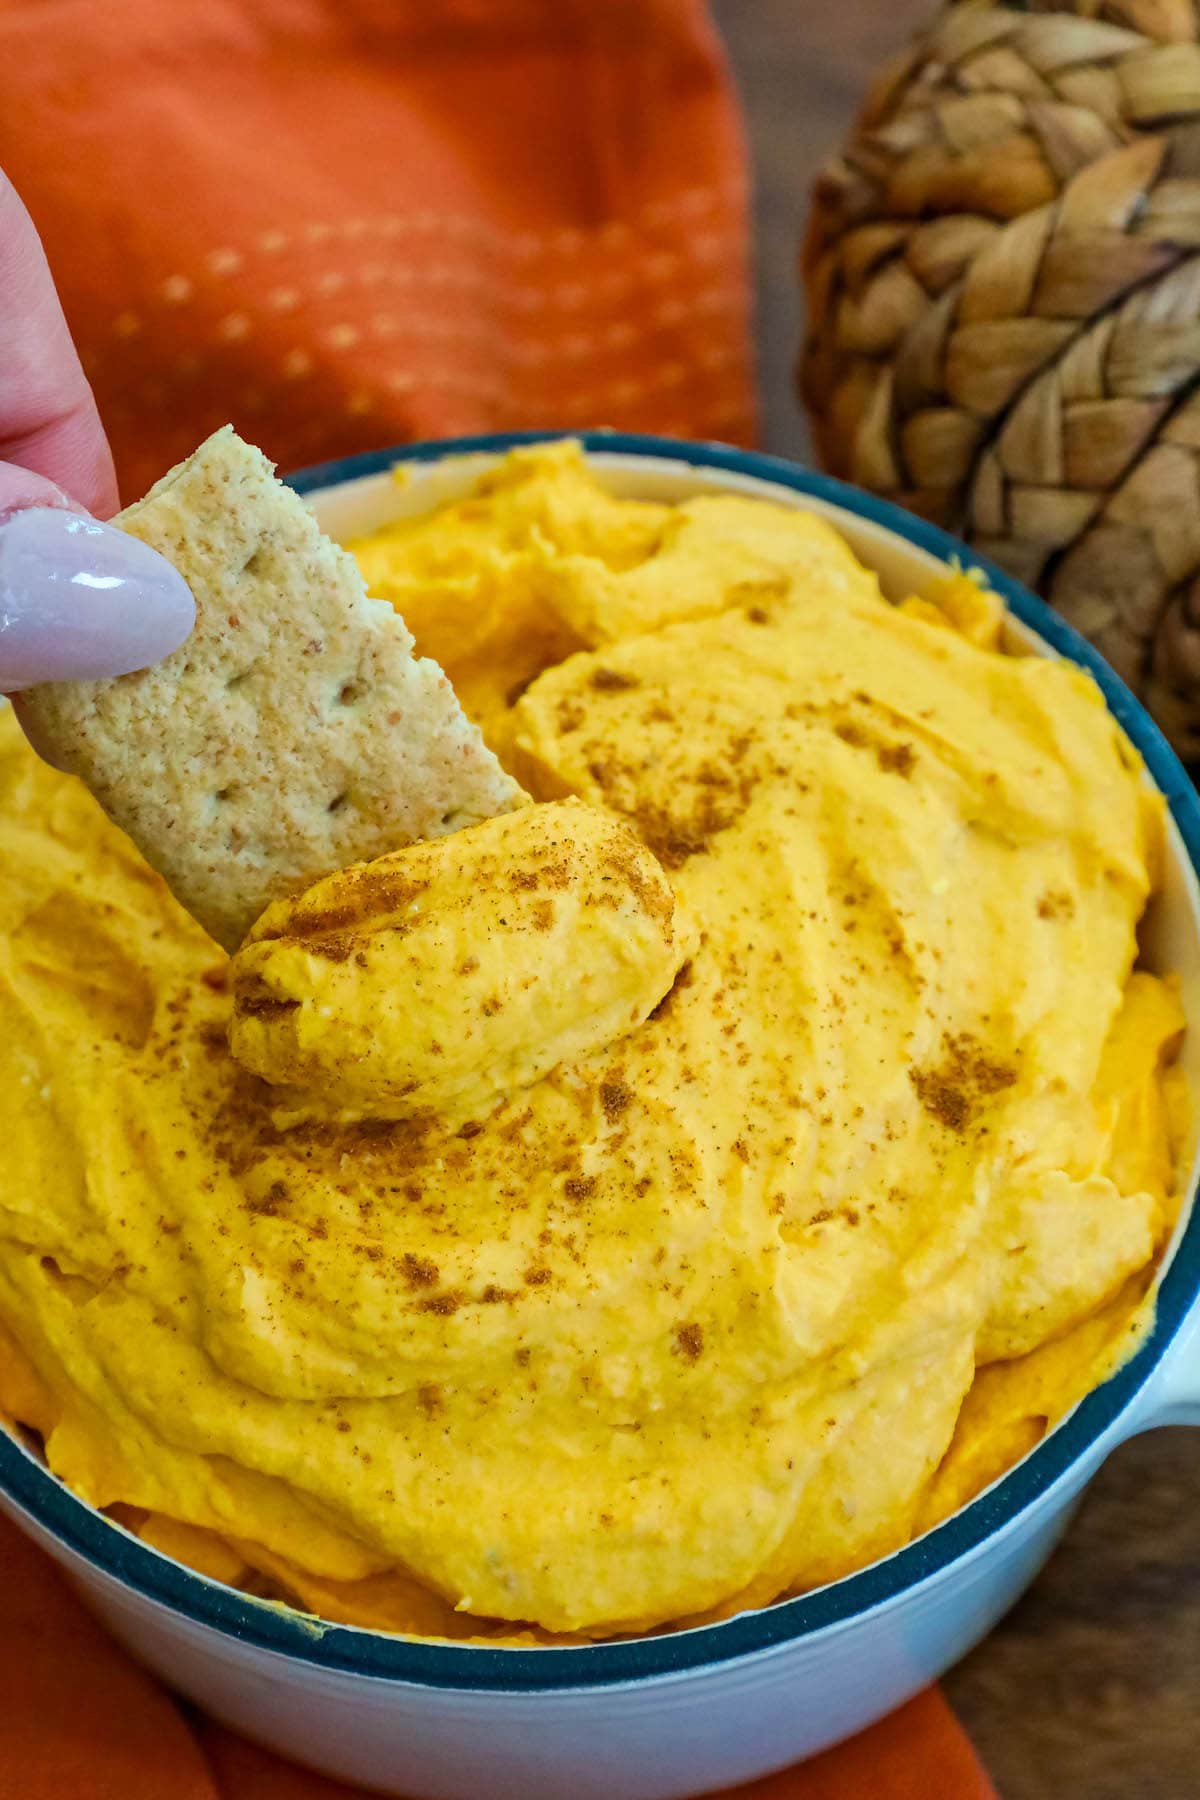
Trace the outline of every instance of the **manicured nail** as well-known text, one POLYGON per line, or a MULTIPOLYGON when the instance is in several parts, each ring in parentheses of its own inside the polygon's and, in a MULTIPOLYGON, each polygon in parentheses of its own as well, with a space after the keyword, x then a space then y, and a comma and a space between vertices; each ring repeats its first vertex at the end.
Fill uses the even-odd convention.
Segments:
POLYGON ((112 526, 84 515, 49 507, 30 507, 15 511, 0 521, 0 692, 15 692, 40 681, 110 677, 146 667, 180 646, 194 626, 195 606, 191 592, 177 570, 152 548, 112 526))

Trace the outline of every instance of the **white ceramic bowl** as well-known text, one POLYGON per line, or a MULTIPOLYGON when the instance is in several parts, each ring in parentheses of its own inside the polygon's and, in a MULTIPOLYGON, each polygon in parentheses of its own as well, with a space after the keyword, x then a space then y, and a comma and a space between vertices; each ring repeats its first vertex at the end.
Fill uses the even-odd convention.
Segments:
MULTIPOLYGON (((895 1707, 969 1649, 1020 1594, 1055 1543, 1083 1486, 1115 1444, 1152 1425, 1200 1419, 1200 1225, 1187 1208, 1160 1281, 1157 1324, 1149 1340, 1114 1378, 1084 1399, 1034 1451, 952 1519, 892 1556, 821 1590, 712 1626, 625 1643, 535 1650, 432 1644, 315 1622, 200 1577, 157 1553, 74 1498, 24 1446, 0 1432, 0 1506, 65 1567, 90 1606, 141 1660, 210 1712, 254 1738, 325 1771, 386 1793, 491 1800, 667 1800, 741 1782, 819 1750, 895 1707)), ((1182 1053, 1195 1091, 1200 1093, 1200 804, 1180 765, 1145 712, 1089 647, 1030 594, 942 533, 877 499, 780 461, 714 446, 597 433, 586 440, 599 475, 621 492, 671 500, 702 492, 752 493, 830 516, 894 598, 919 589, 956 554, 982 568, 1009 605, 1015 642, 1076 661, 1093 673, 1171 807, 1168 874, 1143 936, 1148 963, 1180 971, 1191 1030, 1182 1053)), ((332 535, 344 537, 459 494, 518 437, 497 437, 382 452, 307 471, 294 479, 332 535), (388 476, 394 461, 408 464, 413 480, 402 490, 388 476)))

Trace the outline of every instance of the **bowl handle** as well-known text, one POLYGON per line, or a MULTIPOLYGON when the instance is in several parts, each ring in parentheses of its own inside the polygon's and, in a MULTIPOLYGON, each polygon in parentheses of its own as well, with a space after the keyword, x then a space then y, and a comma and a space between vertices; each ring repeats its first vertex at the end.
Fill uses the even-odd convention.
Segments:
POLYGON ((1135 1429, 1139 1431, 1166 1425, 1200 1425, 1200 1308, 1183 1323, 1151 1377, 1142 1397, 1135 1429))

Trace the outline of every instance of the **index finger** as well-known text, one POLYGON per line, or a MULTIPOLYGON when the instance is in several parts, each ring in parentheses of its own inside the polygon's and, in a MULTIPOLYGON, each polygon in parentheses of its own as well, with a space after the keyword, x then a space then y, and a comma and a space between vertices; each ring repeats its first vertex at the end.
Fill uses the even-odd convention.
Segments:
POLYGON ((105 519, 117 509, 118 497, 112 459, 93 396, 72 341, 37 232, 11 182, 0 171, 0 459, 47 477, 85 509, 105 519))

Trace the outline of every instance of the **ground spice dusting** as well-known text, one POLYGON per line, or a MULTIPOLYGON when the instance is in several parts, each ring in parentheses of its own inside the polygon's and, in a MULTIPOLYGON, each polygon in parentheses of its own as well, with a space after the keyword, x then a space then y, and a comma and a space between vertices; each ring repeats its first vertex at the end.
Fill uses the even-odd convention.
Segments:
POLYGON ((597 1179, 593 1176, 573 1176, 567 1178, 564 1183, 564 1192, 569 1199, 576 1201, 581 1201, 589 1199, 594 1195, 597 1185, 597 1179))
POLYGON ((633 1101, 633 1092, 622 1079, 610 1078, 602 1082, 600 1089, 601 1106, 609 1123, 615 1123, 633 1101))
POLYGON ((673 894, 664 884, 648 881, 642 872, 633 854, 611 855, 604 857, 604 867, 623 881, 638 902, 652 915, 667 925, 672 921, 675 903, 673 894))
MULTIPOLYGON (((917 757, 913 746, 906 742, 893 743, 879 738, 865 727, 853 720, 842 720, 834 723, 833 729, 836 736, 851 747, 872 750, 882 771, 909 778, 916 765, 917 757)), ((867 700, 867 696, 856 692, 855 700, 867 700)))
MULTIPOLYGON (((311 939, 329 937, 347 926, 361 925, 372 915, 399 912, 407 907, 427 889, 429 882, 404 877, 369 867, 343 872, 349 891, 345 900, 337 905, 305 911, 302 906, 296 908, 286 927, 286 936, 309 943, 311 939)), ((285 933, 279 930, 267 930, 259 934, 260 941, 277 939, 285 933)))
POLYGON ((697 1361, 703 1352, 704 1346, 704 1337, 702 1325, 692 1322, 677 1327, 675 1331, 675 1351, 686 1360, 693 1363, 697 1361))
POLYGON ((970 1033, 947 1034, 943 1037, 943 1061, 934 1068, 910 1068, 909 1077, 922 1107, 948 1130, 961 1134, 971 1125, 988 1098, 1014 1084, 1018 1078, 1016 1068, 992 1058, 970 1033))
POLYGON ((675 829, 669 822, 664 827, 653 814, 643 813, 636 816, 636 822, 643 839, 665 869, 673 871, 679 869, 692 857, 707 852, 708 844, 704 837, 675 829))
POLYGON ((428 1297, 419 1303, 419 1310, 425 1312, 444 1317, 452 1316, 463 1303, 463 1296, 454 1290, 445 1293, 428 1297))
POLYGON ((886 772, 892 772, 907 778, 911 775, 917 761, 915 752, 910 744, 901 742, 894 744, 882 744, 878 746, 876 753, 880 767, 886 772))
POLYGON ((614 793, 606 793, 607 802, 626 812, 642 839, 668 871, 678 869, 693 856, 707 852, 712 838, 736 825, 749 807, 759 776, 743 767, 736 775, 710 759, 701 764, 694 773, 690 809, 683 804, 688 790, 681 784, 680 799, 670 811, 660 805, 645 803, 626 810, 614 793))
POLYGON ((256 1216, 273 1217, 277 1216, 282 1206, 286 1205, 290 1198, 289 1191, 282 1181, 276 1180, 269 1187, 265 1196, 247 1198, 244 1204, 245 1210, 256 1216))
POLYGON ((322 960, 338 963, 347 962, 355 951, 354 939, 344 933, 305 940, 305 946, 307 953, 322 960))
POLYGON ((235 1005, 235 1012, 238 1016, 269 1018, 285 1015, 297 1009, 301 1003, 296 999, 281 999, 266 993, 238 995, 235 1005))
POLYGON ((431 1259, 407 1252, 400 1259, 403 1276, 410 1286, 416 1288, 434 1285, 440 1278, 440 1267, 431 1259))
POLYGON ((949 1131, 964 1132, 969 1121, 970 1111, 966 1095, 941 1073, 913 1068, 908 1073, 922 1107, 949 1131))

